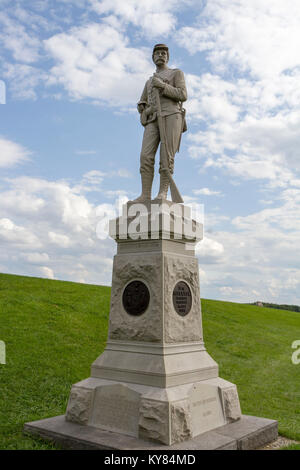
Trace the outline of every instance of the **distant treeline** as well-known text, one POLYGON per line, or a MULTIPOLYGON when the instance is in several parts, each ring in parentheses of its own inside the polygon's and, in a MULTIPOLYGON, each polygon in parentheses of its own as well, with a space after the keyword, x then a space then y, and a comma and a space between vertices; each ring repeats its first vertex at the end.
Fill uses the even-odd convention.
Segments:
POLYGON ((250 305, 256 305, 265 307, 291 311, 300 312, 300 306, 294 305, 277 304, 262 302, 254 302, 254 303, 250 305))

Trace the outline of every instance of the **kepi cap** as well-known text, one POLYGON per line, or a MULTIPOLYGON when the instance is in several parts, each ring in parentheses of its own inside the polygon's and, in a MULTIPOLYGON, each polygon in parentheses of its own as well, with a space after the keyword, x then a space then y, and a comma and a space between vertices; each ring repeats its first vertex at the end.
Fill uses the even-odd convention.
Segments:
POLYGON ((163 49, 167 51, 169 54, 169 50, 167 45, 163 44, 156 44, 153 49, 153 53, 158 49, 163 49))

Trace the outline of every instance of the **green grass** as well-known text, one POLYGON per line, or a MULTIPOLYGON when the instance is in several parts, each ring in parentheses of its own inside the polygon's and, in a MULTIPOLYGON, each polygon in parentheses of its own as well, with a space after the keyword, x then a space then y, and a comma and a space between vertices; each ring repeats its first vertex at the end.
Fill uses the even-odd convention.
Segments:
POLYGON ((299 313, 211 300, 203 300, 203 318, 204 338, 207 349, 219 365, 221 377, 230 381, 237 385, 243 413, 278 420, 280 434, 293 439, 300 440, 300 365, 294 365, 291 361, 292 352, 291 345, 295 339, 300 339, 300 317, 299 313))
POLYGON ((64 413, 72 384, 89 376, 91 363, 103 351, 107 335, 110 294, 110 288, 66 282, 0 274, 0 339, 6 342, 6 365, 0 365, 0 449, 48 449, 52 447, 45 443, 22 435, 22 429, 25 422, 39 419, 64 413))
MULTIPOLYGON (((90 376, 90 365, 104 349, 107 333, 109 310, 110 288, 66 282, 0 274, 0 339, 6 342, 6 365, 0 365, 0 449, 55 449, 50 443, 22 435, 23 423, 65 413, 71 384, 90 376)), ((291 361, 291 344, 296 339, 300 339, 300 314, 298 313, 218 301, 202 300, 204 339, 208 351, 219 364, 221 377, 237 384, 243 413, 270 418, 278 420, 280 434, 300 441, 300 365, 293 365, 291 361)))
POLYGON ((291 445, 284 447, 278 450, 300 450, 300 445, 298 444, 291 444, 291 445))

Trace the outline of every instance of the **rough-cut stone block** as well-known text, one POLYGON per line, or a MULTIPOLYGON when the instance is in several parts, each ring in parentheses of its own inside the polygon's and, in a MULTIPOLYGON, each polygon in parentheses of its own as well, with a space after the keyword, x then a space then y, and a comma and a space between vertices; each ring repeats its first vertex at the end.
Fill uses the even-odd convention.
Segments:
POLYGON ((231 422, 240 419, 241 415, 241 411, 239 399, 236 386, 233 386, 233 387, 222 390, 222 394, 224 407, 224 410, 227 422, 231 422))
POLYGON ((189 439, 192 437, 191 417, 189 404, 187 400, 182 400, 171 404, 171 413, 170 417, 171 433, 171 444, 189 439))
POLYGON ((141 400, 139 427, 139 438, 149 440, 154 440, 166 444, 170 444, 169 427, 169 402, 162 402, 146 399, 141 400))
POLYGON ((66 419, 75 423, 82 424, 87 424, 90 416, 93 396, 93 391, 84 388, 73 386, 70 395, 66 413, 66 419))

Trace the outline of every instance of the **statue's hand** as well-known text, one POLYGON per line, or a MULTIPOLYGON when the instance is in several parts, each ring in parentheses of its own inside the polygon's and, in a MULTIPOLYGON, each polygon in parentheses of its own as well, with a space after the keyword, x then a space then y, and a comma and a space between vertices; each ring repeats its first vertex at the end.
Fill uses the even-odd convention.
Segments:
POLYGON ((138 104, 137 107, 138 111, 140 114, 144 111, 145 107, 145 105, 143 104, 138 104))
POLYGON ((162 90, 165 86, 165 82, 159 78, 155 76, 152 79, 152 85, 157 88, 162 88, 162 90))
POLYGON ((152 106, 148 106, 147 108, 146 106, 145 112, 146 110, 146 115, 148 116, 152 114, 153 114, 154 110, 152 106))

